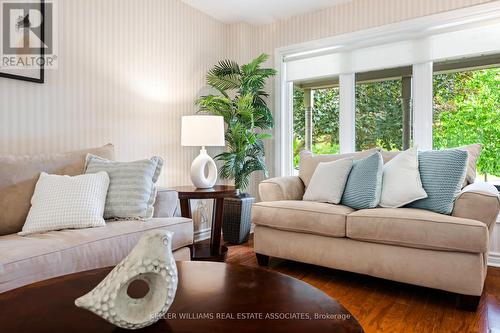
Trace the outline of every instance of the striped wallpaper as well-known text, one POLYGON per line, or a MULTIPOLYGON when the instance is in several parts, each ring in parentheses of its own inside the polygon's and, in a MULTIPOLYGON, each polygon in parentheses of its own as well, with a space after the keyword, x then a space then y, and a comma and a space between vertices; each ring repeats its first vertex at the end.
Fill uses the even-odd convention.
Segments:
MULTIPOLYGON (((177 0, 56 0, 59 8, 59 69, 46 72, 46 83, 42 85, 0 78, 0 154, 27 154, 65 151, 100 145, 110 142, 115 143, 118 160, 134 160, 157 154, 165 158, 166 162, 160 184, 166 186, 189 184, 189 169, 191 161, 198 153, 197 149, 180 147, 180 116, 196 112, 193 101, 205 91, 204 77, 207 70, 220 59, 228 57, 244 63, 263 52, 273 55, 277 47, 364 29, 436 13, 488 2, 484 0, 355 0, 327 9, 295 17, 264 26, 253 26, 246 24, 223 24, 177 0)), ((269 164, 273 162, 273 141, 267 143, 269 164)), ((255 194, 261 176, 257 174, 250 190, 255 194)), ((273 95, 274 83, 269 82, 268 89, 273 95)), ((269 101, 273 107, 274 96, 269 101)), ((271 57, 269 65, 275 64, 271 57)))
POLYGON ((197 148, 184 148, 180 146, 180 116, 195 113, 194 99, 203 91, 205 72, 226 55, 225 25, 177 0, 58 0, 59 14, 59 69, 46 71, 46 82, 42 85, 0 78, 0 154, 30 154, 42 152, 57 152, 102 145, 110 142, 115 144, 118 160, 134 160, 158 154, 167 159, 160 183, 164 185, 189 184, 188 172, 191 161, 198 153, 197 148))

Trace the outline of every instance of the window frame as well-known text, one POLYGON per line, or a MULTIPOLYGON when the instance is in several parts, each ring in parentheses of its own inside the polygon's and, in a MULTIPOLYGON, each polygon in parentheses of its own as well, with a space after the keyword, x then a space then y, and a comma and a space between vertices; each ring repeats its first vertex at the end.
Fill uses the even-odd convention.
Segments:
MULTIPOLYGON (((476 6, 433 15, 371 29, 341 35, 317 41, 304 43, 276 49, 275 54, 275 67, 278 73, 276 83, 275 106, 277 106, 275 114, 276 127, 274 176, 286 176, 294 174, 293 159, 293 81, 287 81, 287 62, 295 60, 308 59, 331 53, 343 47, 348 43, 350 48, 365 47, 374 41, 379 45, 395 41, 415 40, 422 41, 422 50, 426 46, 425 41, 427 37, 450 31, 465 31, 470 28, 490 23, 492 19, 500 19, 500 3, 494 2, 476 6)), ((412 87, 413 124, 413 143, 423 150, 432 149, 433 107, 433 61, 422 61, 411 64, 413 68, 412 87)), ((341 153, 353 152, 355 148, 355 72, 349 70, 352 66, 352 59, 347 59, 344 55, 341 59, 339 81, 341 97, 340 101, 339 138, 341 153)), ((471 57, 480 55, 483 50, 477 49, 475 54, 470 54, 471 57)), ((494 45, 500 52, 500 46, 494 45)))

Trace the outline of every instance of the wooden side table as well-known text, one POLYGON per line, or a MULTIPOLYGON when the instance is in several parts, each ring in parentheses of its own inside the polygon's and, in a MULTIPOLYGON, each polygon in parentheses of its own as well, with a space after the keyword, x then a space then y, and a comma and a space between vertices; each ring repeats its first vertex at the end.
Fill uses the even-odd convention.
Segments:
POLYGON ((214 199, 214 206, 212 219, 212 223, 210 244, 194 244, 192 256, 193 260, 208 261, 218 261, 223 262, 227 254, 227 247, 221 244, 221 229, 223 216, 224 198, 235 197, 240 193, 234 186, 217 185, 209 189, 198 189, 193 186, 182 186, 173 188, 177 191, 181 206, 181 217, 192 218, 190 200, 195 199, 214 199))

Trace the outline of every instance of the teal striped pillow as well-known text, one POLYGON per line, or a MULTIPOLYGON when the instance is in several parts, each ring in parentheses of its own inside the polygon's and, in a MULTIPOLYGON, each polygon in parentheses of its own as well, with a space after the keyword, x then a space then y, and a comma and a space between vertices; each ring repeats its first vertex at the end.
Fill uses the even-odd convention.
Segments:
POLYGON ((363 159, 354 161, 342 198, 341 204, 356 209, 363 209, 374 208, 380 203, 382 185, 383 163, 382 155, 378 152, 363 159))
POLYGON ((452 213, 455 198, 459 194, 466 175, 468 155, 467 151, 459 149, 448 149, 446 150, 424 151, 419 153, 419 171, 423 187, 428 196, 427 198, 415 201, 405 207, 419 208, 448 215, 452 213))
POLYGON ((85 173, 97 173, 101 171, 107 172, 110 179, 110 183, 107 194, 104 215, 104 219, 150 219, 153 215, 153 207, 156 197, 156 189, 155 185, 161 172, 163 164, 163 158, 155 156, 148 160, 142 160, 130 162, 120 162, 110 161, 88 153, 86 160, 85 173))

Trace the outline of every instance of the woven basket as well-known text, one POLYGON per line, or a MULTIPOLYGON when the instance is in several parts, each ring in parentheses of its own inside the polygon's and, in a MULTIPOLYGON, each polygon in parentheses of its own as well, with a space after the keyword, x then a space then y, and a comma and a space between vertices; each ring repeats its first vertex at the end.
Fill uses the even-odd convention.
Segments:
POLYGON ((255 198, 245 193, 239 195, 239 197, 233 198, 226 198, 224 201, 224 209, 222 229, 223 231, 223 238, 225 242, 233 244, 241 244, 247 242, 249 237, 251 226, 251 209, 254 202, 255 198))

